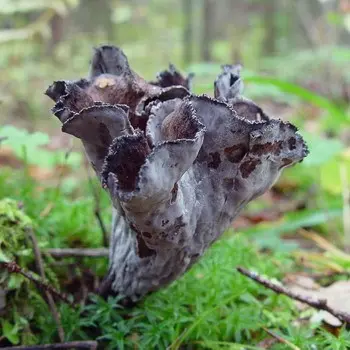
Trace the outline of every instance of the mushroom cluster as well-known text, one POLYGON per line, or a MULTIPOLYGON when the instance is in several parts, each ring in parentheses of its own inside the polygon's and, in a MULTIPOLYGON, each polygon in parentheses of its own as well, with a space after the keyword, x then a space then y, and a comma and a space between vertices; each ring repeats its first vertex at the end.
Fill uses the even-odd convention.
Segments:
POLYGON ((225 65, 214 84, 214 98, 203 95, 198 96, 190 92, 192 76, 184 77, 171 64, 168 70, 160 73, 155 82, 148 82, 131 70, 125 55, 120 49, 112 46, 103 46, 96 49, 92 58, 89 78, 76 81, 56 81, 45 93, 56 102, 52 110, 62 123, 62 131, 81 139, 87 156, 103 187, 109 192, 113 205, 113 220, 110 244, 109 270, 101 288, 102 295, 117 294, 134 301, 168 284, 183 274, 228 227, 246 204, 269 189, 275 182, 284 168, 301 161, 308 153, 306 145, 294 126, 287 122, 269 118, 255 103, 241 96, 243 84, 240 75, 240 66, 225 65))

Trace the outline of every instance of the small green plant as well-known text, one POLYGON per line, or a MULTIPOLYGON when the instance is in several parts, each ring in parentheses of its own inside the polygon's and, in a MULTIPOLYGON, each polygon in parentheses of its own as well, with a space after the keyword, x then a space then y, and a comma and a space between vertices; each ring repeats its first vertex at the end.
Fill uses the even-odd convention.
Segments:
MULTIPOLYGON (((0 336, 5 337, 11 344, 17 344, 21 341, 25 341, 30 338, 35 338, 28 329, 29 323, 32 319, 34 309, 33 305, 28 305, 26 299, 28 295, 32 295, 33 291, 29 283, 23 276, 15 274, 11 274, 5 269, 0 269, 0 290, 4 292, 5 302, 5 317, 1 323, 0 336)), ((19 207, 19 203, 13 200, 5 198, 0 201, 0 264, 16 260, 22 266, 29 266, 33 261, 33 255, 31 250, 28 246, 28 238, 25 230, 32 229, 33 222, 19 207)))
POLYGON ((20 129, 10 125, 7 125, 0 128, 0 136, 5 138, 1 145, 4 147, 9 147, 19 159, 22 159, 26 164, 35 165, 45 168, 52 168, 58 165, 63 164, 77 168, 81 163, 82 157, 80 153, 76 152, 68 152, 61 151, 51 152, 44 148, 49 144, 49 137, 47 134, 40 132, 30 133, 24 129, 20 129))

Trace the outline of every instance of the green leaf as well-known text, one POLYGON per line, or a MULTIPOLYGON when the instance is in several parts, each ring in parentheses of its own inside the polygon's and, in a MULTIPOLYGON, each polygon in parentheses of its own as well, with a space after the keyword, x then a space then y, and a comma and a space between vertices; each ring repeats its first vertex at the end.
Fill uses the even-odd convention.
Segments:
POLYGON ((342 168, 344 172, 344 176, 346 176, 346 183, 350 184, 350 160, 339 159, 339 157, 334 159, 321 166, 320 174, 321 186, 326 190, 335 194, 341 194, 344 190, 344 186, 341 174, 342 168))
POLYGON ((11 259, 5 255, 5 254, 0 248, 0 263, 7 263, 11 261, 11 259))
POLYGON ((2 332, 3 336, 7 338, 11 343, 15 345, 19 343, 20 339, 19 338, 18 329, 17 325, 13 325, 9 322, 7 320, 3 320, 2 323, 2 332))
POLYGON ((19 289, 24 280, 25 280, 24 276, 23 276, 19 274, 11 274, 9 279, 8 284, 7 286, 9 290, 15 290, 19 289))
POLYGON ((326 138, 322 138, 316 135, 305 132, 303 132, 303 136, 308 146, 310 152, 303 162, 303 166, 319 166, 324 164, 333 159, 342 152, 345 148, 344 144, 340 140, 326 138))
POLYGON ((280 235, 287 233, 292 232, 304 227, 310 227, 326 223, 328 221, 342 216, 343 212, 341 208, 313 211, 307 210, 288 213, 280 221, 269 223, 262 223, 246 230, 240 231, 244 234, 254 234, 256 243, 260 246, 274 249, 275 250, 279 248, 283 250, 289 250, 292 248, 297 248, 295 244, 286 248, 287 243, 280 240, 280 235))

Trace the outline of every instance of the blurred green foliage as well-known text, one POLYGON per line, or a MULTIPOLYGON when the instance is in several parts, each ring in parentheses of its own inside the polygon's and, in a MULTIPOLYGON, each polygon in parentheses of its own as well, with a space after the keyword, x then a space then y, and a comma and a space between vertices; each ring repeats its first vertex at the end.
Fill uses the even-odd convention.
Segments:
POLYGON ((57 151, 53 153, 43 147, 48 145, 50 139, 48 134, 40 132, 28 133, 28 131, 24 129, 19 129, 10 125, 6 125, 0 128, 0 137, 7 137, 2 143, 2 146, 6 147, 10 147, 16 156, 28 164, 35 165, 45 168, 53 168, 60 164, 65 164, 77 168, 81 165, 82 157, 81 153, 57 151))
MULTIPOLYGON (((264 326, 301 349, 346 349, 350 347, 350 332, 342 328, 337 337, 326 331, 318 323, 305 325, 295 321, 300 315, 291 301, 262 288, 242 277, 233 268, 238 265, 249 267, 273 277, 282 278, 285 273, 301 269, 292 253, 300 249, 298 240, 290 241, 285 239, 286 234, 295 235, 300 228, 313 230, 345 249, 350 239, 350 232, 346 225, 347 193, 350 182, 350 79, 349 16, 342 6, 343 1, 303 1, 250 0, 246 1, 221 0, 213 6, 210 0, 129 0, 2 0, 0 4, 0 62, 1 70, 0 93, 0 138, 7 137, 0 145, 0 262, 14 257, 24 268, 33 269, 32 247, 26 237, 25 228, 34 228, 41 248, 80 247, 100 247, 102 238, 94 216, 95 204, 84 170, 82 152, 74 144, 55 151, 49 150, 52 137, 57 135, 57 124, 50 114, 51 102, 42 93, 53 80, 86 77, 92 47, 108 42, 122 46, 136 72, 150 80, 171 62, 183 70, 195 73, 194 92, 212 94, 213 82, 219 71, 220 64, 242 62, 244 66, 245 95, 260 102, 272 116, 289 119, 299 127, 309 146, 310 154, 304 162, 286 171, 274 188, 291 202, 302 200, 303 205, 287 211, 277 220, 262 222, 243 229, 233 238, 230 230, 189 273, 166 289, 152 295, 130 312, 121 308, 112 297, 107 302, 93 296, 95 303, 76 311, 63 304, 59 306, 67 341, 97 337, 105 349, 129 349, 137 346, 141 349, 190 347, 212 349, 257 349, 259 341, 266 338, 264 326), (20 163, 19 169, 11 169, 6 162, 8 149, 20 163), (33 173, 33 169, 49 171, 49 175, 33 173), (59 172, 62 167, 67 169, 68 175, 59 172)), ((33 344, 57 341, 57 327, 39 290, 23 278, 0 271, 0 289, 8 289, 6 315, 1 320, 0 339, 12 344, 33 344)), ((85 258, 76 266, 74 259, 68 259, 61 265, 45 254, 44 261, 49 281, 57 287, 65 285, 69 272, 79 279, 88 270, 100 279, 108 268, 106 259, 90 260, 85 258)), ((263 213, 271 204, 262 199, 251 203, 243 214, 263 213)), ((110 202, 103 192, 100 204, 105 223, 111 221, 110 202)), ((336 263, 349 273, 349 262, 330 255, 324 255, 325 262, 336 263)), ((276 343, 270 349, 286 349, 285 344, 276 343)))

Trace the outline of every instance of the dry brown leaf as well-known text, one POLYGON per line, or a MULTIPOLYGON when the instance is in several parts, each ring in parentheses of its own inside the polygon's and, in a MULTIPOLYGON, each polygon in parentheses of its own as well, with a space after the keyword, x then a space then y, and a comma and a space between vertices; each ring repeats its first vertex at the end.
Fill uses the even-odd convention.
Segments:
POLYGON ((73 143, 71 138, 67 135, 62 133, 63 134, 58 134, 51 137, 50 138, 49 142, 44 148, 50 151, 64 150, 67 149, 71 148, 73 143))
POLYGON ((284 282, 288 285, 298 286, 298 287, 309 290, 317 290, 322 287, 317 283, 310 277, 306 275, 301 274, 297 274, 293 273, 295 274, 287 274, 285 278, 284 277, 284 282))
POLYGON ((0 149, 0 166, 6 166, 17 169, 22 167, 23 166, 23 162, 17 158, 10 148, 3 146, 0 149))
POLYGON ((275 338, 265 338, 265 339, 258 343, 257 346, 263 349, 269 349, 278 342, 277 341, 275 338))
MULTIPOLYGON (((300 275, 302 276, 295 277, 295 281, 287 280, 285 285, 293 292, 306 296, 314 297, 320 299, 326 299, 329 306, 337 310, 350 313, 350 280, 344 281, 338 281, 327 287, 320 287, 315 289, 316 283, 310 278, 300 275)), ((319 311, 313 319, 314 321, 321 320, 334 327, 339 327, 343 324, 337 318, 325 311, 319 311)), ((297 302, 298 307, 301 309, 306 309, 307 305, 297 302)))

